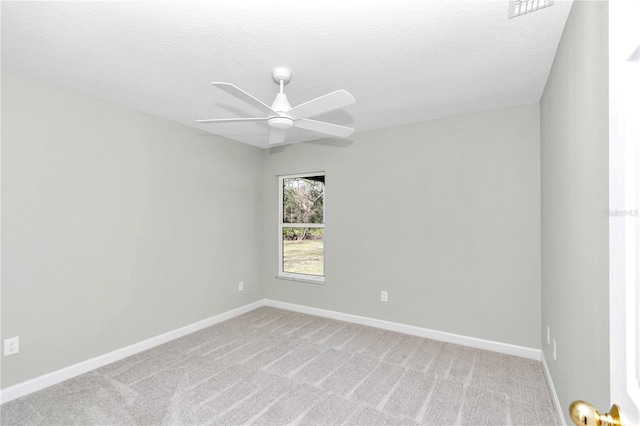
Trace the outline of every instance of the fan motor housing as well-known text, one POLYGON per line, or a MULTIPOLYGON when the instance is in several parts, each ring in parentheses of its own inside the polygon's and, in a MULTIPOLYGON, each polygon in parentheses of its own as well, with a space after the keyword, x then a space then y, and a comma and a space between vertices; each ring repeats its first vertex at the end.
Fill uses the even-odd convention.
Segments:
POLYGON ((293 127, 293 121, 291 118, 285 117, 273 117, 269 119, 268 123, 271 128, 282 130, 285 130, 290 128, 293 127))

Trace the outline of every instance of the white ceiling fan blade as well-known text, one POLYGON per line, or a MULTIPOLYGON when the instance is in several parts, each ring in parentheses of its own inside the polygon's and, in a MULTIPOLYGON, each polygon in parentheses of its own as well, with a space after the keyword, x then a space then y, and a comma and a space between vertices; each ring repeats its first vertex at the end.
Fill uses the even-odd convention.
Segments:
POLYGON ((338 125, 325 122, 318 121, 306 119, 296 120, 294 123, 294 127, 302 128, 308 130, 326 134, 345 138, 349 136, 354 132, 353 128, 338 125))
POLYGON ((314 99, 299 105, 286 111, 286 115, 294 119, 300 119, 320 114, 344 107, 355 103, 355 98, 346 91, 341 89, 336 91, 314 99))
POLYGON ((286 133, 286 130, 272 128, 270 131, 268 143, 271 144, 278 144, 284 142, 286 133))
POLYGON ((201 123, 208 123, 229 122, 237 122, 258 121, 267 121, 270 119, 268 118, 227 118, 223 119, 206 119, 196 120, 196 122, 201 123))
POLYGON ((229 83, 219 82, 213 82, 212 84, 216 87, 234 96, 248 104, 253 106, 268 115, 280 115, 270 107, 261 101, 234 85, 229 83))

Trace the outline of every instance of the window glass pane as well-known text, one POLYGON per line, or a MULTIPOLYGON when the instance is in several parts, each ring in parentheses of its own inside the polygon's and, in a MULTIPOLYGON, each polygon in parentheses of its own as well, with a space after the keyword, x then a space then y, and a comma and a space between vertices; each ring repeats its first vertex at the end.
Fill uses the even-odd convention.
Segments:
POLYGON ((323 201, 324 191, 324 176, 311 176, 309 177, 301 177, 287 178, 283 179, 283 223, 324 223, 324 205, 323 201))
POLYGON ((323 228, 306 228, 284 227, 282 232, 283 244, 283 272, 322 276, 324 275, 324 259, 323 228))

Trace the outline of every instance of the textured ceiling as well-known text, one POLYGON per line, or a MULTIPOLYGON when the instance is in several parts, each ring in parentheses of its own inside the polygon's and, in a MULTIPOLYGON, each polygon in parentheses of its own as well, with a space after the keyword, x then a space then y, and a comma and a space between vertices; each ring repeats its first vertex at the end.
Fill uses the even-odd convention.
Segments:
MULTIPOLYGON (((254 116, 257 112, 209 84, 213 81, 229 81, 270 105, 278 89, 271 77, 271 69, 279 65, 291 68, 294 75, 285 90, 293 106, 338 89, 347 89, 357 100, 356 104, 313 119, 329 121, 363 131, 539 101, 572 3, 557 0, 553 6, 513 19, 507 19, 509 1, 343 0, 310 0, 268 2, 263 0, 209 1, 60 2, 2 1, 2 69, 7 71, 83 93, 256 146, 267 147, 268 126, 264 123, 196 124, 195 119, 254 116)), ((291 128, 287 142, 319 139, 323 135, 291 128)))

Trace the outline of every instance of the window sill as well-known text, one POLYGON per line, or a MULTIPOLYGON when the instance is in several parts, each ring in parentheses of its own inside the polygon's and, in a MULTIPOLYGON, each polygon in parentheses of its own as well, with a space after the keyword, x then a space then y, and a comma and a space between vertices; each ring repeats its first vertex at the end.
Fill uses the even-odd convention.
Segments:
POLYGON ((274 278, 283 280, 301 282, 322 285, 326 283, 323 276, 322 279, 310 279, 294 277, 278 275, 274 278))

